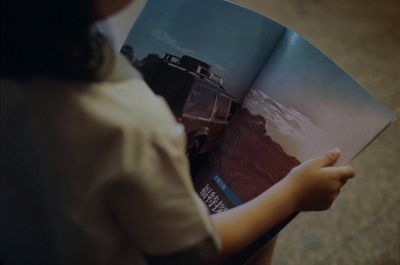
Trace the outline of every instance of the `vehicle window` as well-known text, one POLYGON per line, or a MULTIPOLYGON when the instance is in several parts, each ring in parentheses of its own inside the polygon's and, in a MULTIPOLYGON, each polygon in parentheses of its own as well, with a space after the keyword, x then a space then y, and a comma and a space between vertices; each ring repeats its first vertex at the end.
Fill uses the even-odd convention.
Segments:
POLYGON ((238 107, 238 103, 237 103, 233 101, 232 100, 231 105, 229 110, 229 114, 227 119, 230 120, 235 112, 237 111, 238 107))
POLYGON ((215 116, 217 119, 221 119, 225 120, 227 116, 229 111, 230 105, 231 100, 221 95, 219 95, 217 103, 217 108, 215 116))
POLYGON ((217 92, 211 89, 207 88, 206 84, 201 83, 196 81, 193 85, 191 92, 187 101, 184 109, 184 113, 195 116, 203 118, 211 118, 217 92))

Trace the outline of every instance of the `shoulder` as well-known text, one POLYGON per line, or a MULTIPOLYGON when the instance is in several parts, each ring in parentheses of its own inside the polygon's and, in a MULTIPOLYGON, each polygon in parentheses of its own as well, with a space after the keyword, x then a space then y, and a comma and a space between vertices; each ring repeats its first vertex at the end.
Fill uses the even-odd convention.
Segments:
POLYGON ((152 90, 147 86, 139 72, 126 62, 122 56, 118 56, 114 68, 114 69, 108 78, 104 81, 92 83, 86 89, 78 90, 71 90, 75 95, 71 98, 78 101, 76 103, 98 118, 113 125, 133 127, 148 132, 162 132, 166 133, 175 131, 176 121, 163 98, 154 94, 152 90))
MULTIPOLYGON (((45 146, 59 154, 58 162, 76 166, 81 172, 90 165, 95 164, 98 157, 104 157, 104 161, 114 162, 113 168, 125 168, 124 158, 130 157, 131 167, 142 164, 139 158, 145 157, 145 151, 154 156, 152 152, 156 150, 163 151, 168 157, 184 154, 186 140, 183 127, 179 125, 163 99, 152 92, 135 69, 122 62, 117 63, 117 75, 99 82, 71 82, 56 80, 37 80, 23 84, 11 83, 7 85, 6 91, 18 92, 16 97, 24 100, 9 100, 15 102, 12 111, 16 113, 22 111, 27 114, 25 119, 29 118, 41 137, 45 146)), ((71 170, 75 169, 70 166, 71 170)))
POLYGON ((177 123, 163 98, 156 96, 141 78, 131 78, 127 80, 111 81, 107 81, 91 84, 86 91, 80 91, 71 98, 84 112, 100 122, 113 126, 123 127, 140 130, 146 133, 158 133, 167 134, 175 132, 177 123))
POLYGON ((42 110, 41 116, 47 115, 52 122, 57 125, 63 127, 74 127, 84 131, 88 130, 95 134, 103 129, 113 129, 134 130, 144 135, 163 135, 163 137, 172 136, 177 134, 182 134, 180 128, 164 99, 154 94, 141 77, 140 73, 128 64, 123 62, 123 58, 118 58, 116 64, 115 69, 110 77, 102 81, 86 83, 72 82, 62 82, 55 80, 42 80, 35 82, 33 92, 30 97, 32 102, 36 105, 35 110, 42 110))

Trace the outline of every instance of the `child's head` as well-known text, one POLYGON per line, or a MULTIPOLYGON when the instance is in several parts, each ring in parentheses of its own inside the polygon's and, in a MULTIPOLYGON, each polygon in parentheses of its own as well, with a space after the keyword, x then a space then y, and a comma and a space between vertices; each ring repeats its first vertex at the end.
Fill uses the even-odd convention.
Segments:
POLYGON ((95 21, 106 17, 121 9, 132 0, 24 0, 20 1, 12 0, 2 0, 1 31, 1 77, 13 79, 27 79, 39 76, 48 76, 76 80, 94 80, 103 60, 103 55, 101 47, 105 39, 93 30, 93 25, 95 21))

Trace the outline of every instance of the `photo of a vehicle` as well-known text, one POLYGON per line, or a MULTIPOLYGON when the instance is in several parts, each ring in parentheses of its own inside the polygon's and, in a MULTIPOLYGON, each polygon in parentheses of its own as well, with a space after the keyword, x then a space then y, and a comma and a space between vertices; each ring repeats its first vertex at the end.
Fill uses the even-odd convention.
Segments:
POLYGON ((156 54, 149 54, 140 61, 136 61, 135 64, 141 72, 145 80, 155 93, 164 97, 178 121, 184 124, 187 136, 187 154, 191 162, 200 154, 206 153, 212 150, 216 145, 221 137, 231 118, 239 107, 238 101, 232 96, 224 90, 222 78, 214 73, 210 65, 193 57, 185 55, 180 57, 167 53, 162 57, 156 54))

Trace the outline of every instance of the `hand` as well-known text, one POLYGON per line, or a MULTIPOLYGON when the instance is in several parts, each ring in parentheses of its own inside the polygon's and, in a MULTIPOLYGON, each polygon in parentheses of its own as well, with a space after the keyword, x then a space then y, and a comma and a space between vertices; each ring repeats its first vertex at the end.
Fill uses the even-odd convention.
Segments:
POLYGON ((354 177, 355 173, 355 169, 350 165, 333 167, 340 155, 340 150, 335 149, 320 157, 309 160, 294 168, 285 179, 291 187, 297 202, 297 207, 299 211, 316 211, 325 210, 329 208, 339 193, 341 188, 346 182, 350 178, 354 177))

